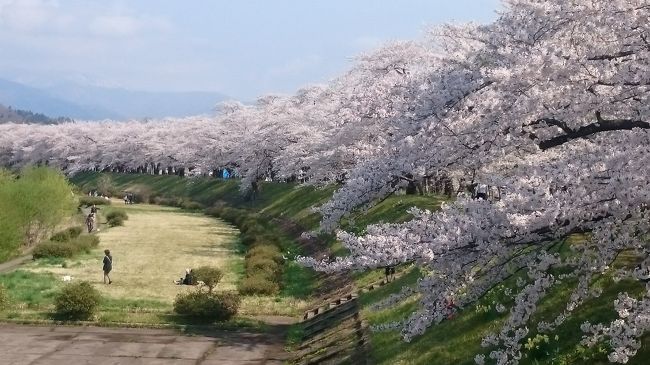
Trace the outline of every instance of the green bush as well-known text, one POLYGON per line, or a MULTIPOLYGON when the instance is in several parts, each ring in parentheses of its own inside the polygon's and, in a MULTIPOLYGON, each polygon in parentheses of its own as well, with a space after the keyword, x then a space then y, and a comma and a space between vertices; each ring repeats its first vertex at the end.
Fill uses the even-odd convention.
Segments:
POLYGON ((221 204, 215 204, 215 205, 209 208, 205 209, 204 213, 207 215, 215 217, 222 217, 223 213, 224 206, 221 204))
POLYGON ((106 215, 107 222, 110 227, 121 226, 123 225, 125 220, 128 220, 128 216, 126 212, 122 210, 110 210, 106 215))
POLYGON ((247 229, 240 237, 242 244, 248 247, 255 246, 253 245, 266 243, 271 244, 278 244, 278 239, 273 236, 269 235, 267 229, 260 225, 256 225, 247 229))
POLYGON ((121 226, 125 223, 123 222, 128 219, 128 216, 125 211, 121 210, 110 210, 106 215, 107 223, 110 227, 121 226))
POLYGON ((111 219, 107 219, 107 223, 110 227, 123 226, 124 224, 124 219, 120 217, 115 217, 111 219))
POLYGON ((202 266, 192 270, 193 275, 195 281, 200 281, 204 282, 208 287, 210 293, 219 282, 223 276, 223 273, 218 268, 209 266, 202 266))
POLYGON ((272 281, 276 281, 279 273, 280 273, 280 265, 270 257, 265 256, 261 255, 252 256, 245 260, 245 264, 247 275, 252 276, 256 276, 263 273, 265 277, 272 281))
POLYGON ((83 281, 81 282, 73 283, 66 285, 58 295, 54 298, 55 310, 57 315, 69 319, 85 320, 91 318, 100 302, 101 298, 99 291, 92 286, 89 282, 83 281))
POLYGON ((128 216, 126 212, 122 210, 114 209, 116 210, 111 210, 106 214, 106 218, 109 219, 119 217, 123 219, 123 220, 127 220, 128 218, 128 216))
POLYGON ((152 190, 149 186, 142 184, 137 184, 129 187, 129 192, 133 194, 134 202, 137 203, 149 203, 151 199, 152 194, 152 190))
POLYGON ((189 210, 198 210, 203 209, 203 205, 197 202, 188 200, 184 200, 181 204, 181 208, 189 210))
POLYGON ((90 252, 90 250, 98 246, 99 242, 99 237, 92 235, 83 235, 69 241, 65 242, 52 241, 44 242, 36 246, 32 254, 34 259, 45 258, 52 258, 56 257, 63 258, 69 258, 81 252, 90 252))
POLYGON ((72 239, 79 237, 83 230, 84 229, 80 226, 74 226, 58 232, 51 236, 50 239, 51 241, 62 242, 70 241, 72 239))
POLYGON ((79 196, 79 207, 88 207, 94 205, 109 205, 111 204, 110 200, 109 200, 99 197, 83 196, 79 196))
POLYGON ((253 229, 259 226, 260 224, 257 218, 250 216, 244 219, 243 219, 239 228, 239 230, 243 233, 245 233, 252 229, 253 229))
POLYGON ((245 258, 248 259, 255 256, 260 256, 265 257, 277 262, 279 264, 283 262, 282 254, 281 254, 280 250, 277 246, 269 244, 257 244, 247 251, 245 258))
POLYGON ((244 210, 229 207, 225 207, 221 209, 221 213, 219 217, 239 227, 243 221, 247 216, 247 212, 244 210))
POLYGON ((198 291, 192 291, 178 294, 174 302, 174 312, 183 315, 206 320, 219 321, 225 321, 236 315, 240 302, 240 298, 237 294, 231 293, 214 293, 198 291))
POLYGON ((5 287, 1 284, 0 285, 0 310, 3 310, 7 308, 9 304, 9 296, 7 291, 5 287))
POLYGON ((240 294, 245 295, 253 295, 257 294, 262 295, 276 295, 279 291, 279 285, 271 280, 269 280, 265 275, 257 274, 259 275, 250 276, 245 278, 240 282, 239 289, 240 294))
POLYGON ((49 257, 56 257, 69 258, 79 251, 74 245, 69 242, 55 242, 49 241, 38 244, 33 251, 32 255, 34 259, 49 257))
POLYGON ((172 206, 176 207, 179 206, 180 200, 176 198, 168 197, 163 197, 157 196, 153 198, 152 199, 153 203, 159 205, 172 206))

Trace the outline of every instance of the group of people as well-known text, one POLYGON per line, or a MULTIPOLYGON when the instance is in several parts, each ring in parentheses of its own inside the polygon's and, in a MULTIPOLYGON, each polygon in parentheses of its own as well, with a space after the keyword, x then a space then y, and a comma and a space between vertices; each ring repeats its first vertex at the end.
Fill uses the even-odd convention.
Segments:
POLYGON ((95 205, 93 204, 90 209, 90 212, 87 216, 85 222, 86 225, 88 230, 88 233, 91 233, 95 227, 97 219, 97 216, 99 208, 95 205))
POLYGON ((133 204, 135 203, 135 199, 134 194, 130 193, 126 193, 123 199, 125 204, 133 204))
POLYGON ((457 194, 458 197, 470 197, 477 200, 494 201, 500 200, 503 191, 503 187, 495 186, 488 185, 484 183, 478 183, 471 185, 466 185, 465 180, 461 179, 459 187, 457 194))

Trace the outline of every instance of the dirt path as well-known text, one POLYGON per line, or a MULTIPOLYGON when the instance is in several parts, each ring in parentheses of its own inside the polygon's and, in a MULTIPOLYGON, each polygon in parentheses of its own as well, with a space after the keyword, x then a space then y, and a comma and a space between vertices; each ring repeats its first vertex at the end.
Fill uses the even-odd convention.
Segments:
POLYGON ((32 260, 32 255, 31 253, 26 255, 18 257, 3 263, 0 263, 0 273, 3 273, 11 271, 32 260))
POLYGON ((75 365, 90 364, 95 365, 112 364, 129 365, 133 364, 146 365, 218 365, 281 365, 287 358, 282 349, 282 341, 273 335, 238 332, 228 332, 198 333, 191 336, 184 336, 172 330, 132 329, 89 327, 40 327, 5 325, 0 325, 0 362, 4 365, 75 365))

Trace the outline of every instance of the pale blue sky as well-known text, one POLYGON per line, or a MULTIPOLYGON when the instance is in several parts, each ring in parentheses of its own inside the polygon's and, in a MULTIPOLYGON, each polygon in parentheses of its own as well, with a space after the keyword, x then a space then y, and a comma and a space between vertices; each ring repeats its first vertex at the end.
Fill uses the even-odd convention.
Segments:
POLYGON ((204 0, 140 0, 136 1, 80 0, 0 0, 0 77, 39 86, 47 86, 60 81, 70 81, 153 91, 218 91, 243 100, 251 100, 261 94, 270 92, 289 93, 304 85, 327 81, 349 67, 352 58, 361 52, 371 50, 385 41, 420 38, 427 27, 440 23, 473 21, 484 23, 495 18, 500 0, 300 0, 248 0, 232 1, 204 0))

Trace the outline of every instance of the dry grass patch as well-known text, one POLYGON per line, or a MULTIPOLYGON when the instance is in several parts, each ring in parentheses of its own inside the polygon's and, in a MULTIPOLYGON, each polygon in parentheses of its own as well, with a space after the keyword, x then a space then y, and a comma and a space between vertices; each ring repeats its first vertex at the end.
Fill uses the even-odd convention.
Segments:
POLYGON ((242 265, 243 258, 235 253, 234 242, 238 231, 224 222, 200 214, 186 213, 174 208, 143 204, 124 205, 114 201, 114 205, 126 211, 129 217, 124 226, 107 229, 103 227, 99 234, 101 241, 98 249, 87 257, 69 261, 75 262, 66 268, 59 266, 42 266, 30 265, 27 269, 36 272, 50 272, 59 276, 70 275, 76 280, 89 280, 108 298, 136 300, 140 299, 157 300, 171 304, 177 293, 193 289, 186 286, 174 285, 173 281, 183 276, 185 268, 194 268, 204 265, 216 266, 224 272, 224 277, 215 290, 236 290, 239 274, 236 268, 242 265), (114 259, 111 285, 102 284, 102 261, 104 249, 110 249, 114 259))

